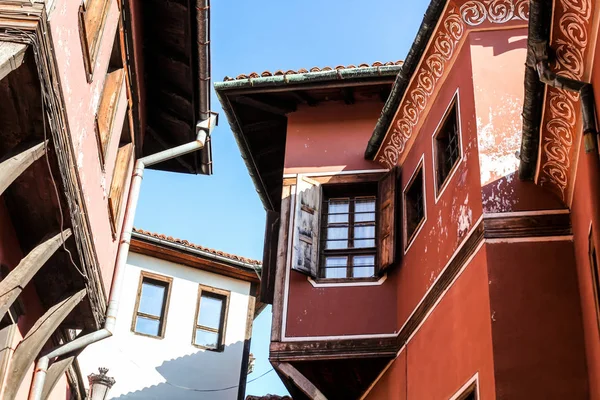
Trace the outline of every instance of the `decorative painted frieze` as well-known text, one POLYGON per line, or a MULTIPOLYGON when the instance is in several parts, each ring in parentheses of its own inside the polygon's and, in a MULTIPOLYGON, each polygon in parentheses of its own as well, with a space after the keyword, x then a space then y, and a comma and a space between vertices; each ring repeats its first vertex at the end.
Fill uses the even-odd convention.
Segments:
MULTIPOLYGON (((547 86, 546 100, 541 143, 542 149, 538 179, 539 184, 548 187, 559 195, 567 203, 569 199, 570 171, 574 156, 573 144, 576 143, 580 126, 578 116, 580 112, 578 104, 579 94, 547 86)), ((588 50, 589 34, 592 16, 592 0, 560 0, 555 2, 555 16, 551 45, 555 52, 557 58, 551 68, 559 75, 578 80, 584 79, 585 63, 588 50)))
POLYGON ((451 3, 446 10, 440 21, 439 25, 431 40, 428 52, 415 72, 413 79, 404 96, 392 125, 391 130, 384 141, 376 160, 390 168, 397 164, 408 143, 411 139, 424 111, 435 91, 440 80, 444 75, 454 57, 456 50, 468 29, 486 24, 503 24, 513 21, 527 21, 529 16, 529 0, 470 0, 459 5, 451 3))

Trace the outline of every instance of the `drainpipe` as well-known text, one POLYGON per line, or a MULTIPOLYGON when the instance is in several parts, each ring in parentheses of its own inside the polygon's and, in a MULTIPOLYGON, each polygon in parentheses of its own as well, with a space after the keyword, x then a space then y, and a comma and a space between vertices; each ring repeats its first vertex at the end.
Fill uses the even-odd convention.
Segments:
POLYGON ((197 137, 195 141, 166 150, 137 160, 133 172, 121 237, 109 299, 109 303, 103 328, 75 339, 42 355, 37 362, 28 400, 41 400, 46 375, 51 359, 82 349, 90 345, 113 335, 116 323, 123 280, 123 273, 130 245, 135 213, 140 192, 141 184, 145 167, 157 164, 198 150, 202 149, 216 124, 217 114, 211 114, 209 118, 197 124, 197 137))
POLYGON ((558 75, 551 71, 548 64, 548 50, 549 46, 547 41, 540 41, 532 43, 528 49, 528 57, 527 62, 528 66, 536 69, 541 82, 555 88, 579 93, 580 99, 583 123, 584 144, 586 153, 596 152, 597 148, 597 130, 595 110, 595 104, 592 85, 589 83, 573 79, 558 75))

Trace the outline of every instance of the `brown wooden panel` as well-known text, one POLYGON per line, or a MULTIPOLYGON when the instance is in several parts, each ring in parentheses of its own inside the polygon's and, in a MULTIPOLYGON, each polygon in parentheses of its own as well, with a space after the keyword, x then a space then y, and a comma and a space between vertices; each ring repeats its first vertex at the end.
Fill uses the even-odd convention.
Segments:
POLYGON ((132 157, 133 148, 133 144, 129 143, 119 148, 111 185, 109 197, 109 208, 111 220, 111 226, 114 234, 116 234, 117 229, 117 225, 119 221, 125 187, 127 183, 127 175, 132 157))
POLYGON ((275 288, 275 277, 277 262, 277 248, 280 222, 279 213, 271 210, 267 210, 266 217, 266 222, 264 243, 263 252, 263 262, 261 276, 260 301, 264 303, 271 304, 273 303, 274 292, 275 288))
POLYGON ((377 242, 379 273, 383 272, 393 264, 396 260, 396 212, 398 212, 396 204, 397 202, 397 185, 399 173, 399 168, 395 167, 379 180, 378 194, 378 213, 377 236, 377 242))
POLYGON ((119 101, 121 94, 125 75, 124 70, 121 68, 107 74, 99 107, 97 114, 97 121, 96 126, 98 143, 100 148, 101 160, 103 166, 108 148, 112 133, 119 101))
POLYGON ((568 235, 572 234, 570 215, 567 213, 559 213, 555 214, 515 216, 506 216, 490 218, 484 217, 485 238, 509 238, 532 237, 559 236, 568 235))
MULTIPOLYGON (((349 174, 318 176, 311 176, 310 179, 322 184, 344 184, 365 183, 379 181, 387 172, 382 170, 382 172, 349 174)), ((296 177, 287 177, 283 179, 283 186, 296 185, 296 177)))

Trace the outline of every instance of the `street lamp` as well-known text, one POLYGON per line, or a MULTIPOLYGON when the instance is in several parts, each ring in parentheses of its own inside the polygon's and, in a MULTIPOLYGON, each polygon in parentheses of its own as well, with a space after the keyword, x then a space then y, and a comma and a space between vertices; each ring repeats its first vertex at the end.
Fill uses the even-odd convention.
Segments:
POLYGON ((115 379, 111 377, 105 376, 109 369, 105 368, 98 368, 100 374, 90 374, 88 377, 90 387, 89 390, 89 398, 92 400, 104 400, 108 398, 108 393, 110 389, 115 383, 115 379))

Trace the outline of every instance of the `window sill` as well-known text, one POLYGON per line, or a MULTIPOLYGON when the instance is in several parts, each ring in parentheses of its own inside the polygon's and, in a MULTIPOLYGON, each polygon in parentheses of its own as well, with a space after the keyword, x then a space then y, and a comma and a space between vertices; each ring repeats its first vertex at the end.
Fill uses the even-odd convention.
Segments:
POLYGON ((194 343, 190 343, 193 344, 191 345, 199 349, 220 353, 224 352, 225 345, 222 345, 217 348, 208 347, 200 345, 194 343))
POLYGON ((135 335, 141 336, 154 339, 162 340, 165 337, 163 336, 158 336, 147 334, 142 333, 138 332, 132 330, 131 332, 135 335))
POLYGON ((385 274, 379 278, 356 278, 334 279, 314 279, 308 276, 308 280, 313 287, 346 287, 369 286, 378 286, 382 284, 387 278, 387 274, 385 274))

